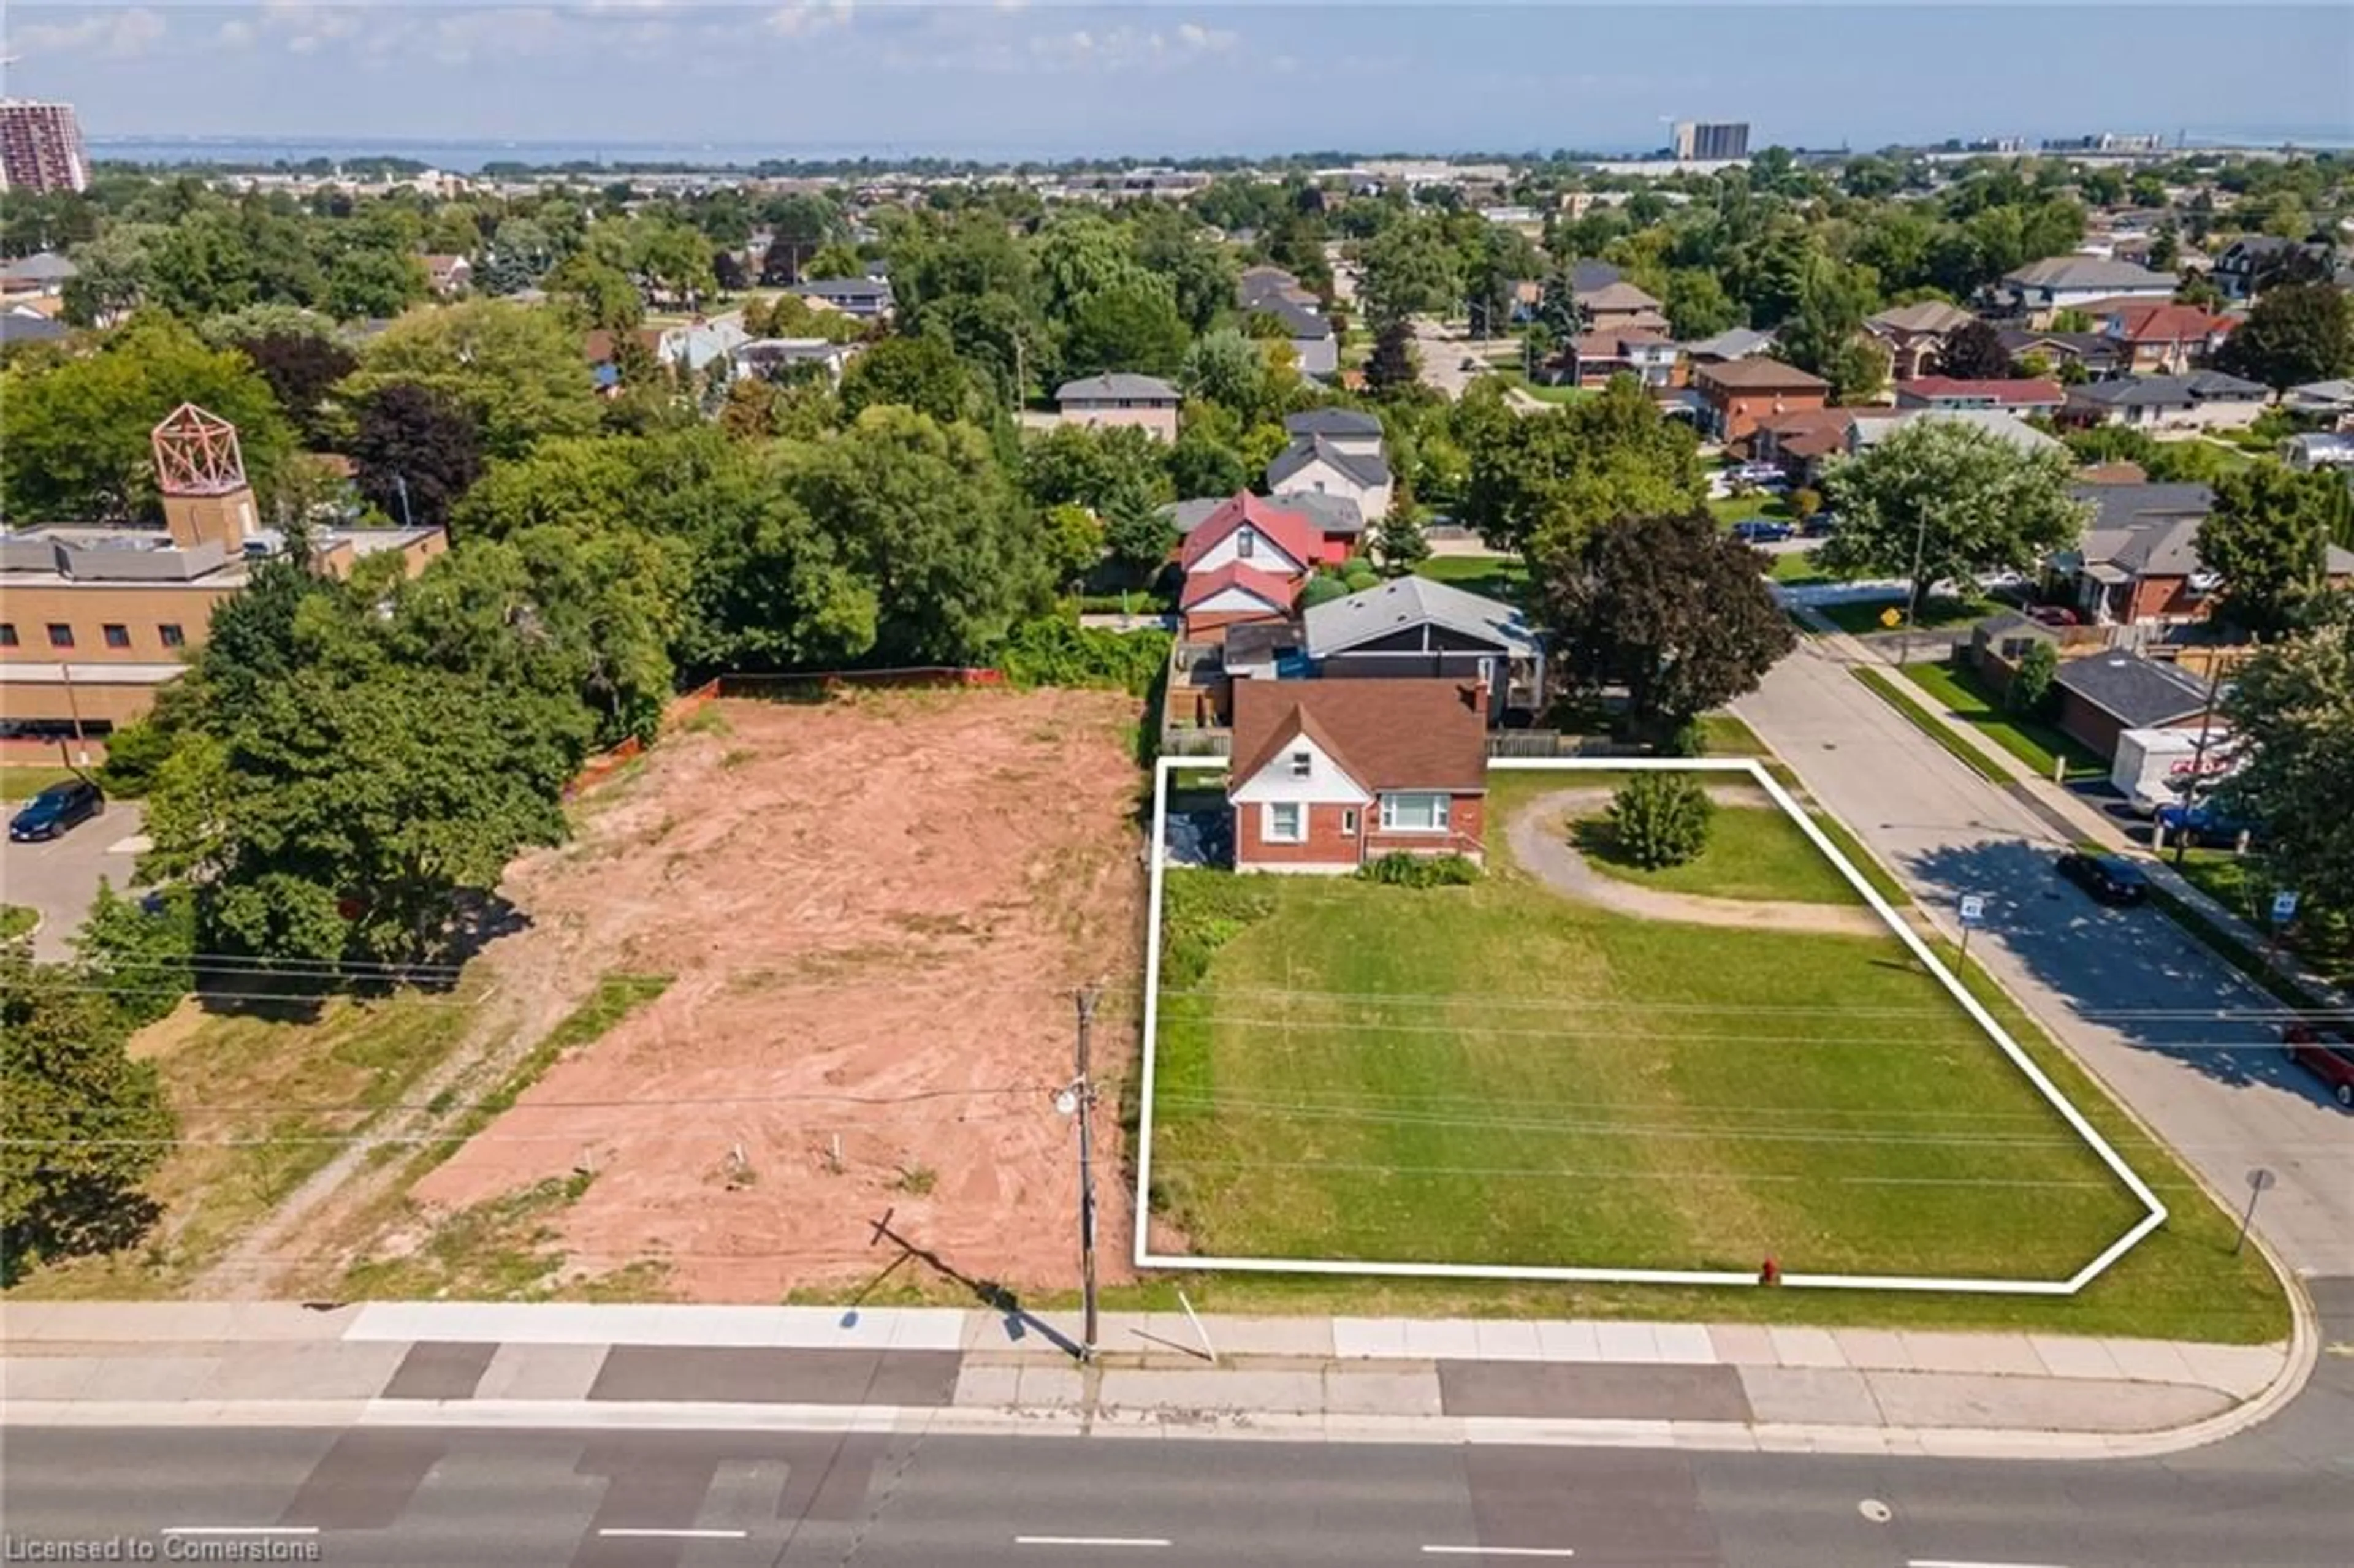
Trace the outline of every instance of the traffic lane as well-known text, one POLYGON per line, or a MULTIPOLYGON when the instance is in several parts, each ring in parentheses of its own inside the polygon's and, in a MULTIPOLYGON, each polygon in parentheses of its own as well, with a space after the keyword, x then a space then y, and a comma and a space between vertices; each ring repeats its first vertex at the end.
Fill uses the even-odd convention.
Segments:
POLYGON ((2038 816, 1959 764, 1855 680, 1849 665, 1812 641, 1776 666, 1737 709, 1799 775, 1804 784, 1946 921, 1962 893, 1988 897, 1988 923, 1973 938, 1972 955, 2230 1202, 2256 1165, 2277 1170, 2282 1183, 2264 1197, 2257 1225, 2296 1269, 2317 1275, 2354 1275, 2354 1119, 2321 1099, 2317 1085, 2268 1047, 2279 1005, 2157 910, 2104 911, 2052 871, 2063 843, 2038 816))
POLYGON ((114 848, 143 832, 143 813, 141 803, 111 801, 100 815, 80 824, 55 839, 35 842, 0 842, 0 899, 38 909, 43 919, 35 939, 36 956, 45 961, 61 960, 71 956, 70 939, 84 919, 102 876, 120 890, 128 886, 135 866, 135 854, 114 848))
POLYGON ((2336 1568, 2345 1561, 2344 1456, 2352 1448, 2342 1406, 2315 1411, 2303 1452, 2265 1451, 2264 1467, 2175 1461, 2035 1464, 1574 1448, 811 1434, 444 1431, 368 1428, 339 1434, 178 1428, 147 1433, 36 1428, 10 1431, 5 1497, 10 1534, 21 1542, 156 1538, 172 1525, 317 1531, 315 1535, 221 1538, 318 1543, 322 1561, 408 1565, 562 1564, 573 1568, 837 1563, 851 1556, 868 1568, 965 1563, 1352 1564, 1521 1561, 1572 1552, 1575 1563, 1671 1568, 1897 1568, 1919 1561, 2062 1564, 2067 1568, 2336 1568))

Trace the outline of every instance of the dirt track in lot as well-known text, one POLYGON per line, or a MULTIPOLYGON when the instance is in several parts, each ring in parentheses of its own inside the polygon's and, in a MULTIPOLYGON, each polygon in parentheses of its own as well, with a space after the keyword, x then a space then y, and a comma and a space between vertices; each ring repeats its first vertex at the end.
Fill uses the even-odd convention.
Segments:
MULTIPOLYGON (((1131 992, 1139 960, 1143 883, 1133 813, 1140 779, 1129 747, 1134 701, 1111 693, 874 693, 813 705, 721 703, 728 733, 677 736, 588 810, 576 843, 519 863, 507 891, 533 922, 514 950, 565 970, 582 991, 614 970, 675 975, 669 991, 546 1075, 520 1101, 414 1188, 429 1220, 588 1166, 598 1174, 584 1194, 549 1222, 577 1276, 603 1275, 646 1259, 664 1265, 667 1294, 693 1301, 771 1301, 792 1287, 862 1280, 892 1255, 870 1246, 871 1222, 896 1206, 894 1227, 970 1275, 1033 1287, 1076 1283, 1075 1132, 1050 1097, 1071 1075, 1075 985, 1094 979, 1131 992)), ((1133 1061, 1133 1027, 1116 996, 1096 1034, 1099 1077, 1133 1061)), ((1129 1253, 1127 1204, 1099 1185, 1108 1277, 1129 1253)), ((1119 1170, 1117 1114, 1098 1117, 1100 1172, 1119 1170)))

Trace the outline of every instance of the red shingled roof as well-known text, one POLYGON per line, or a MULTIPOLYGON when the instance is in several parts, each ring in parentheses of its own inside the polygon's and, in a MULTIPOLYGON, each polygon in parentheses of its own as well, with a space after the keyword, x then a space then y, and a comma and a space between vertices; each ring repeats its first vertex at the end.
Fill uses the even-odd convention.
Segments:
POLYGON ((1184 581, 1181 598, 1181 609, 1191 610, 1203 601, 1229 588, 1239 587, 1280 609, 1289 609, 1305 578, 1281 576, 1238 563, 1231 563, 1210 571, 1189 575, 1184 581))
POLYGON ((2105 334, 2129 344, 2185 343, 2200 341, 2230 331, 2235 323, 2228 318, 2216 316, 2195 305, 2149 302, 2122 305, 2108 314, 2105 334))
POLYGON ((1313 563, 1323 534, 1305 514, 1279 507, 1265 498, 1243 491, 1222 503, 1187 535, 1181 550, 1180 562, 1188 571, 1217 544, 1246 522, 1304 567, 1313 563))
POLYGON ((1897 383, 1895 389, 1900 400, 1908 396, 1927 399, 1961 397, 1991 398, 2000 407, 2048 405, 2056 407, 2064 401, 2064 391, 2058 382, 2042 378, 1992 378, 1978 379, 1929 376, 1897 383))

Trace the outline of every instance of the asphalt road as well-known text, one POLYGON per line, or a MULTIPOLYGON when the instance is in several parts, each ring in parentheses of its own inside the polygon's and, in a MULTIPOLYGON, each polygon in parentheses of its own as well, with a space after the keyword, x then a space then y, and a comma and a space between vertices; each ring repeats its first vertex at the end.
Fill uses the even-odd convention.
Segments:
MULTIPOLYGON (((48 1542, 114 1541, 180 1551, 234 1543, 299 1561, 405 1567, 777 1568, 822 1563, 899 1568, 971 1564, 1349 1565, 1573 1562, 1589 1568, 2344 1568, 2354 1476, 2354 1358, 2325 1355, 2313 1384, 2275 1420, 2240 1438, 2159 1461, 2047 1463, 1704 1454, 1603 1448, 1297 1444, 1257 1441, 630 1431, 14 1428, 8 1432, 0 1506, 16 1562, 48 1542)), ((2332 1340, 2354 1335, 2354 1281, 2325 1281, 2317 1293, 2332 1340)))
POLYGON ((1970 950, 2120 1097, 2226 1195, 2243 1195, 2251 1168, 2273 1169, 2279 1183, 2263 1197, 2256 1224, 2293 1267, 2309 1275, 2354 1275, 2354 1118, 2329 1100, 2313 1075, 2287 1062, 2277 1048, 2278 1005, 2156 909, 2105 910, 2052 874, 2059 833, 2022 804, 1964 768, 1871 693, 1815 641, 1776 667, 1738 709, 1820 799, 1930 904, 1950 912, 1965 892, 1987 897, 1987 918, 1970 950))
POLYGON ((102 813, 51 841, 26 843, 0 841, 0 892, 7 902, 37 907, 44 918, 36 937, 36 956, 44 960, 60 960, 70 956, 69 938, 86 916, 102 876, 121 891, 129 885, 137 856, 113 848, 143 832, 143 806, 137 801, 109 801, 102 813))

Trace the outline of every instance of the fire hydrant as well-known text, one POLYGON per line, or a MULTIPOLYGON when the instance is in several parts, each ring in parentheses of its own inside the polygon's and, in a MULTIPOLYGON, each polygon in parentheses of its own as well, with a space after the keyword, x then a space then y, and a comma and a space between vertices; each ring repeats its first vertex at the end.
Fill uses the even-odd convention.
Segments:
POLYGON ((1774 1257, 1768 1256, 1763 1262, 1759 1277, 1759 1283, 1764 1286, 1772 1287, 1781 1284, 1781 1272, 1777 1262, 1774 1257))

